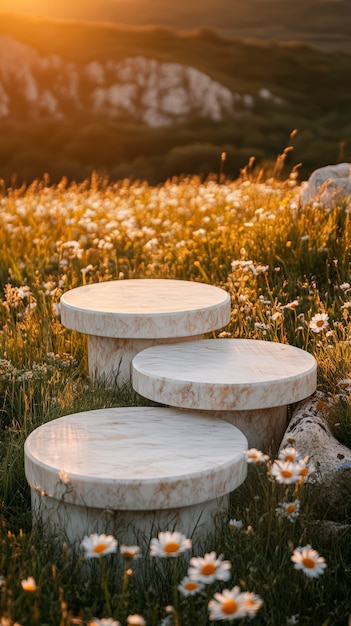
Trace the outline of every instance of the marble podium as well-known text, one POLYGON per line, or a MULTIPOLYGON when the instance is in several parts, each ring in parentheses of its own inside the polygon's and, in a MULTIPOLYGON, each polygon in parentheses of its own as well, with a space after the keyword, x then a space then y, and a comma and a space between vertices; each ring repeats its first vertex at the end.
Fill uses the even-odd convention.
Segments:
POLYGON ((171 345, 150 347, 135 356, 132 365, 132 381, 134 389, 142 396, 168 406, 205 411, 209 414, 224 419, 237 426, 247 437, 249 446, 267 450, 271 444, 279 445, 287 425, 287 406, 313 394, 317 384, 317 363, 313 356, 305 351, 289 345, 259 340, 233 339, 204 339, 171 345))
POLYGON ((247 448, 247 439, 234 425, 199 412, 190 414, 176 409, 159 407, 121 407, 89 411, 65 416, 42 425, 31 433, 25 443, 25 474, 31 489, 33 520, 41 521, 49 533, 53 533, 58 542, 67 541, 72 545, 81 541, 84 535, 96 532, 117 535, 121 542, 132 544, 147 540, 161 530, 177 530, 196 540, 202 541, 215 529, 216 515, 226 513, 229 493, 237 488, 246 478, 247 466, 243 453, 247 448))
POLYGON ((61 319, 63 326, 88 335, 88 352, 89 374, 92 379, 101 379, 113 384, 122 385, 131 381, 131 360, 141 350, 159 343, 169 343, 200 338, 206 333, 223 328, 230 320, 231 310, 229 294, 221 288, 199 282, 165 279, 129 279, 90 284, 72 289, 63 294, 61 298, 61 319))

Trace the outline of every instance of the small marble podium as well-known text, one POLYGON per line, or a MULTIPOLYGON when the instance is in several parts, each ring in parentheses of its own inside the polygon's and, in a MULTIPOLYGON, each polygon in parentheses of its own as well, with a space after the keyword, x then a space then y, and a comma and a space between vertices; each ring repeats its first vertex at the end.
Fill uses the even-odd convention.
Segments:
POLYGON ((63 325, 71 329, 88 335, 88 352, 89 374, 92 379, 103 379, 109 383, 122 385, 131 381, 131 360, 141 350, 159 343, 170 343, 200 338, 206 333, 222 328, 230 321, 231 310, 229 294, 221 288, 199 282, 165 279, 129 279, 90 284, 70 290, 61 296, 61 320, 63 325))
POLYGON ((210 339, 148 348, 134 357, 132 367, 133 388, 142 396, 165 405, 189 409, 204 410, 237 426, 247 437, 249 447, 267 448, 273 443, 279 445, 287 425, 287 406, 313 394, 317 384, 317 364, 315 358, 304 350, 285 344, 257 340, 235 339, 210 339))
POLYGON ((96 410, 68 415, 44 424, 31 433, 25 443, 25 474, 31 489, 33 519, 42 521, 45 528, 56 536, 58 541, 80 542, 84 535, 96 532, 117 535, 120 541, 132 544, 148 540, 160 531, 175 529, 200 541, 215 530, 216 516, 227 512, 229 493, 238 487, 246 478, 247 466, 243 453, 247 448, 247 439, 234 425, 199 412, 190 414, 176 409, 159 407, 124 407, 96 410))

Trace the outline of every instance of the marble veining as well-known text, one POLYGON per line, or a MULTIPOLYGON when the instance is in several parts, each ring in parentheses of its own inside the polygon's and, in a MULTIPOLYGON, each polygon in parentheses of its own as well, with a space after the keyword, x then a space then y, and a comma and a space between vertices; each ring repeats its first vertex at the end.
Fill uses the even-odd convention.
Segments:
POLYGON ((230 298, 228 293, 219 287, 197 282, 166 279, 128 279, 89 284, 68 291, 61 296, 61 319, 64 326, 83 333, 106 337, 142 339, 159 338, 184 337, 206 333, 224 327, 230 320, 230 298))
POLYGON ((312 355, 301 349, 285 344, 257 340, 235 339, 212 339, 179 343, 165 346, 161 345, 148 348, 135 356, 132 363, 132 380, 134 389, 143 396, 152 400, 175 407, 211 410, 249 410, 283 406, 300 400, 312 394, 316 390, 317 376, 317 363, 312 355))
POLYGON ((246 475, 246 464, 242 453, 247 447, 247 439, 237 428, 225 421, 206 415, 159 407, 120 407, 85 412, 65 416, 42 425, 30 434, 25 443, 25 469, 27 480, 33 490, 46 496, 79 506, 104 509, 142 511, 179 508, 207 502, 229 493, 242 483, 246 475))
POLYGON ((171 343, 196 339, 201 339, 203 335, 180 338, 156 339, 127 339, 104 337, 91 335, 87 335, 89 375, 92 380, 103 380, 109 384, 120 386, 131 381, 131 366, 133 357, 140 351, 152 346, 167 343, 171 343))

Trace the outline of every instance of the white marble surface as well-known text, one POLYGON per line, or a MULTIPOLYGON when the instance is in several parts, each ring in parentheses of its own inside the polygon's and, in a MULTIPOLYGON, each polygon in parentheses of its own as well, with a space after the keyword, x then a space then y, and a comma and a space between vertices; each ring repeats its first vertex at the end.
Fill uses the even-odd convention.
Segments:
POLYGON ((256 340, 234 339, 211 339, 150 347, 137 354, 132 361, 132 379, 134 389, 141 395, 154 401, 176 407, 210 410, 241 410, 262 409, 287 405, 307 397, 315 391, 317 380, 317 363, 313 356, 305 351, 289 345, 256 340))
POLYGON ((162 530, 178 530, 200 542, 215 531, 217 514, 226 514, 229 494, 246 479, 247 465, 242 453, 247 447, 247 440, 238 429, 226 422, 200 413, 190 415, 185 411, 155 407, 129 407, 98 410, 65 416, 41 426, 31 433, 25 442, 25 474, 31 488, 33 521, 43 523, 46 532, 55 536, 57 542, 79 543, 84 535, 94 532, 115 534, 124 543, 143 543, 162 530))
POLYGON ((285 433, 288 424, 287 411, 287 406, 281 406, 279 407, 272 407, 260 409, 238 410, 230 410, 206 411, 207 414, 227 421, 235 426, 244 433, 248 441, 248 448, 257 448, 268 452, 272 446, 277 449, 279 446, 285 433))
POLYGON ((61 321, 64 326, 83 333, 105 337, 143 339, 156 339, 178 337, 186 337, 206 333, 226 326, 230 320, 230 296, 224 289, 202 283, 177 280, 155 279, 129 279, 95 283, 73 289, 63 294, 61 298, 61 321))
POLYGON ((217 517, 223 518, 228 511, 229 494, 206 502, 174 509, 163 509, 155 511, 133 511, 102 509, 84 506, 79 506, 41 494, 32 487, 31 494, 33 524, 38 524, 49 541, 56 545, 61 553, 62 545, 67 543, 78 548, 84 536, 93 533, 111 534, 117 538, 120 544, 137 545, 143 548, 152 537, 157 537, 159 531, 176 530, 192 538, 193 548, 201 554, 205 552, 204 543, 212 549, 213 545, 211 538, 214 534, 218 525, 217 517))
POLYGON ((167 343, 171 343, 196 339, 201 339, 203 335, 183 338, 153 339, 127 339, 104 337, 91 335, 87 335, 88 355, 89 377, 93 380, 103 380, 109 384, 116 385, 120 387, 127 383, 130 384, 131 380, 131 366, 133 357, 140 351, 152 346, 167 343))
POLYGON ((183 411, 158 407, 125 407, 90 411, 66 416, 42 425, 30 434, 25 443, 25 472, 29 484, 37 490, 55 498, 60 498, 63 492, 65 502, 99 508, 142 510, 168 509, 204 502, 228 493, 236 488, 245 478, 246 469, 242 454, 248 445, 244 435, 236 428, 228 423, 199 413, 189 415, 183 411), (66 490, 59 476, 60 470, 66 473, 70 488, 66 490))

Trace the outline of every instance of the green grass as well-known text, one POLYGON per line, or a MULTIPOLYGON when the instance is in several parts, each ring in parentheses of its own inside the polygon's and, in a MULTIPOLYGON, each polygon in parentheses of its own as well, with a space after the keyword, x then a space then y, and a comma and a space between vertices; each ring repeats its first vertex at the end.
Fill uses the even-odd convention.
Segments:
MULTIPOLYGON (((3 624, 66 626, 88 623, 93 617, 118 619, 125 626, 128 614, 141 614, 149 625, 205 626, 209 623, 207 606, 215 592, 236 586, 257 593, 264 602, 254 621, 263 626, 283 626, 296 623, 306 626, 347 626, 351 608, 350 594, 351 568, 350 536, 351 512, 350 489, 331 505, 323 487, 306 482, 297 487, 280 485, 267 473, 271 464, 250 465, 246 482, 232 494, 228 515, 218 515, 215 535, 204 539, 203 545, 173 560, 149 556, 149 537, 143 537, 141 558, 128 563, 134 574, 125 575, 126 564, 119 553, 104 557, 98 562, 87 561, 79 547, 60 546, 47 528, 32 527, 29 487, 24 477, 23 444, 30 432, 45 422, 69 413, 105 407, 134 405, 143 401, 128 390, 92 384, 88 379, 85 337, 62 327, 57 307, 62 292, 85 283, 128 278, 152 277, 184 279, 219 285, 231 294, 232 316, 227 328, 218 330, 229 336, 278 341, 297 346, 314 354, 318 363, 318 388, 330 394, 342 393, 337 410, 330 417, 331 424, 340 423, 334 434, 350 447, 351 412, 349 398, 340 381, 350 377, 351 301, 349 285, 351 242, 350 214, 340 205, 329 211, 318 205, 302 208, 299 201, 300 187, 294 171, 285 181, 269 178, 249 165, 237 181, 193 178, 171 180, 157 187, 125 180, 113 183, 95 176, 80 184, 36 182, 18 189, 4 187, 0 197, 2 224, 0 232, 0 522, 0 616, 3 624), (210 583, 198 596, 184 598, 176 587, 187 572, 189 556, 200 556, 213 550, 231 562, 231 581, 210 583), (295 570, 290 558, 295 548, 309 544, 326 559, 325 574, 314 580, 295 570), (300 499, 300 514, 293 523, 276 515, 278 503, 300 499), (311 332, 310 321, 317 312, 328 314, 328 327, 319 333, 311 332), (23 591, 21 581, 33 575, 38 590, 23 591), (228 524, 230 518, 243 521, 242 529, 231 529, 228 524), (175 607, 177 615, 164 611, 169 604, 175 607)), ((121 544, 123 531, 116 527, 115 535, 121 544)), ((276 459, 276 451, 271 450, 270 461, 276 459)))

